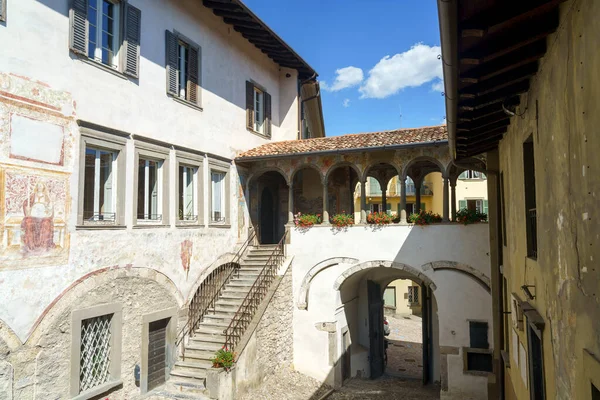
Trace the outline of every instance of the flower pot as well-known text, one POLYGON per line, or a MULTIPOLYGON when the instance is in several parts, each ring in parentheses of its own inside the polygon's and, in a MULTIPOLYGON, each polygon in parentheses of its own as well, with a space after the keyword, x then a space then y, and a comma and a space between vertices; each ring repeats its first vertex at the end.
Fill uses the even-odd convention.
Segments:
POLYGON ((234 378, 235 372, 235 367, 234 367, 227 371, 223 368, 211 368, 207 370, 206 383, 206 387, 209 393, 210 398, 222 400, 233 400, 235 397, 235 382, 234 378))

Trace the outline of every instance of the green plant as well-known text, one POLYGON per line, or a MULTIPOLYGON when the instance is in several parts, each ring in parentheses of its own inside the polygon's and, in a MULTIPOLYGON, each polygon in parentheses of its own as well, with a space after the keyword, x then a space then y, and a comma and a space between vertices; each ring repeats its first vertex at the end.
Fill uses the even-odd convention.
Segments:
POLYGON ((353 215, 349 214, 347 214, 343 210, 341 214, 336 214, 331 217, 331 224, 337 227, 344 227, 349 226, 354 224, 354 219, 353 215))
POLYGON ((456 221, 465 225, 466 225, 478 222, 483 222, 487 221, 487 214, 480 212, 476 210, 470 210, 463 208, 456 213, 456 221))
POLYGON ((419 213, 415 213, 411 214, 408 218, 408 222, 413 223, 417 225, 429 225, 429 224, 442 222, 442 218, 439 214, 429 211, 425 211, 421 210, 419 213))
POLYGON ((223 347, 223 348, 217 351, 215 357, 211 358, 213 368, 224 368, 227 372, 232 368, 235 363, 235 359, 236 355, 234 352, 228 350, 227 347, 223 347))
POLYGON ((385 212, 372 212, 367 215, 367 223, 371 224, 380 225, 386 225, 392 223, 394 218, 393 216, 388 214, 385 212))
POLYGON ((299 211, 294 217, 294 222, 297 227, 301 227, 306 228, 310 227, 316 224, 321 224, 322 220, 321 214, 303 214, 299 211))

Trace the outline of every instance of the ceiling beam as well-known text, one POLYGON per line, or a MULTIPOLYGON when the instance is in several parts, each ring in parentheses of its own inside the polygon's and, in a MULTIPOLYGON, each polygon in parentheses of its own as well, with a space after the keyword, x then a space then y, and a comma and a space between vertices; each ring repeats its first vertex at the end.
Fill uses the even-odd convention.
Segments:
POLYGON ((507 98, 512 97, 527 92, 529 88, 529 81, 523 81, 503 88, 486 95, 470 100, 459 101, 459 107, 471 107, 476 110, 495 103, 501 102, 507 98))
MULTIPOLYGON (((471 132, 477 130, 495 123, 500 121, 509 120, 510 116, 503 112, 497 112, 486 118, 477 120, 471 123, 467 124, 459 124, 457 128, 457 132, 471 132)), ((469 134, 464 136, 470 136, 469 134)))
POLYGON ((494 86, 490 85, 480 88, 480 90, 471 90, 462 92, 458 95, 462 98, 469 99, 481 97, 499 90, 511 85, 530 79, 531 77, 535 75, 535 72, 526 75, 515 77, 502 83, 498 83, 494 86))
POLYGON ((211 0, 203 0, 203 4, 207 7, 213 9, 219 10, 238 11, 243 11, 243 10, 239 5, 232 3, 229 2, 225 3, 217 1, 211 0))
POLYGON ((557 8, 564 0, 530 0, 517 3, 513 2, 509 3, 503 1, 497 2, 495 7, 490 8, 479 14, 460 24, 462 37, 482 37, 495 32, 507 29, 514 25, 531 19, 539 15, 545 14, 557 8))
POLYGON ((261 28, 260 24, 259 24, 255 22, 244 20, 236 18, 227 17, 223 17, 224 22, 231 25, 250 28, 254 28, 256 29, 261 28))
POLYGON ((463 135, 457 136, 457 140, 462 143, 465 144, 469 144, 469 140, 473 139, 474 140, 482 137, 486 137, 488 135, 493 135, 497 133, 505 133, 507 130, 507 126, 502 126, 497 128, 489 130, 486 131, 477 135, 469 136, 465 136, 463 135))

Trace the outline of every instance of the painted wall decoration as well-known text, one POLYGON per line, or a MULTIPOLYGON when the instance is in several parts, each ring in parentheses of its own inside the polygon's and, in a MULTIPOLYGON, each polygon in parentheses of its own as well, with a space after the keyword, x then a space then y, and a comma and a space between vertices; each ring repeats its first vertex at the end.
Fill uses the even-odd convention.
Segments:
POLYGON ((193 242, 189 240, 184 240, 181 244, 181 250, 180 254, 182 265, 183 268, 186 273, 186 279, 188 275, 191 263, 192 254, 193 248, 193 242))
POLYGON ((69 237, 67 221, 69 203, 68 184, 69 175, 64 174, 10 168, 12 169, 0 169, 2 193, 0 195, 0 207, 1 215, 0 226, 2 239, 0 251, 0 268, 17 268, 42 265, 55 264, 67 261, 69 237))

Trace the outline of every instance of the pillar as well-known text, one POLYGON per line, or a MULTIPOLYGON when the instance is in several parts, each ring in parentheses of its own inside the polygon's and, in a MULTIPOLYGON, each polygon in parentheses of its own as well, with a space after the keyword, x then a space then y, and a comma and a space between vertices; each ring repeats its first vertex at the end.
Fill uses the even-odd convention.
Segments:
POLYGON ((414 181, 415 189, 416 213, 420 213, 421 209, 421 193, 422 179, 416 179, 418 180, 414 181))
POLYGON ((361 204, 360 208, 361 212, 361 219, 360 223, 362 224, 366 224, 367 209, 366 200, 366 180, 364 180, 360 182, 361 186, 361 204))
POLYGON ((402 218, 403 214, 406 217, 405 215, 406 205, 406 177, 404 177, 400 179, 401 194, 400 192, 401 197, 400 202, 400 208, 401 222, 402 222, 406 223, 406 219, 407 218, 402 218))
POLYGON ((288 191, 288 224, 293 225, 294 223, 294 199, 293 184, 294 183, 290 182, 288 191))
POLYGON ((449 181, 448 177, 443 177, 443 183, 444 181, 443 190, 443 222, 448 222, 449 220, 449 181))
POLYGON ((386 213, 387 211, 387 183, 386 185, 382 185, 380 184, 382 192, 382 212, 386 213))
POLYGON ((456 204, 456 181, 455 179, 450 182, 451 192, 451 209, 452 221, 456 221, 456 211, 457 213, 456 204))
POLYGON ((330 224, 329 220, 328 203, 328 184, 326 180, 324 180, 323 183, 323 210, 322 217, 323 219, 322 224, 326 225, 330 224))

